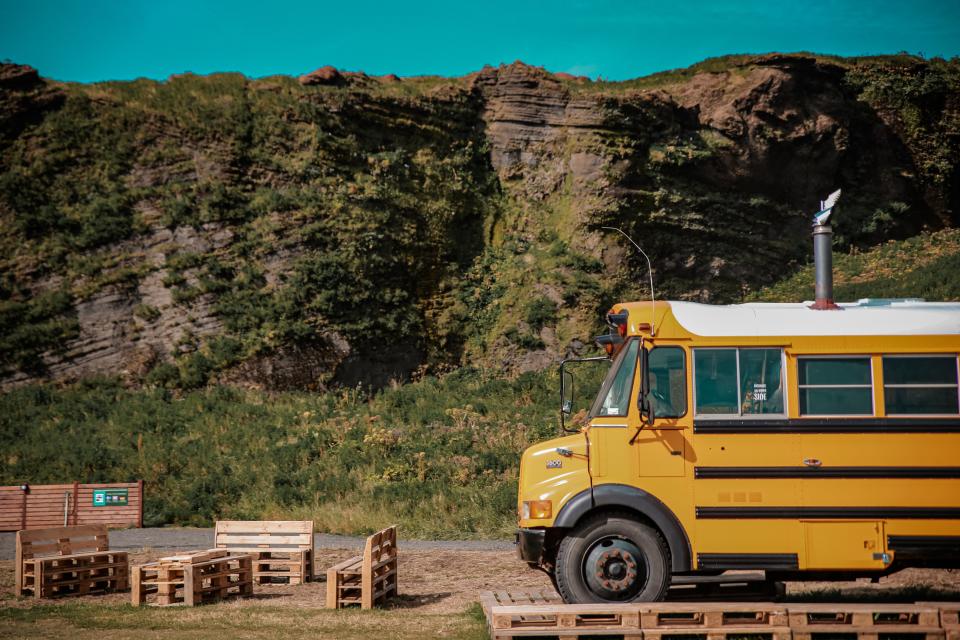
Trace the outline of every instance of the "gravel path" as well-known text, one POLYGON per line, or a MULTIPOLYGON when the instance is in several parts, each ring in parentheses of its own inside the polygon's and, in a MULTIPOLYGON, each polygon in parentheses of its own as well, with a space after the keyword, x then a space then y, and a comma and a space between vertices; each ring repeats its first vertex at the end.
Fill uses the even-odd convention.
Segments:
MULTIPOLYGON (((110 533, 110 548, 119 551, 139 551, 145 548, 171 550, 207 549, 213 546, 214 533, 212 528, 170 528, 119 529, 110 533)), ((512 541, 495 540, 472 540, 462 541, 440 540, 410 540, 401 538, 398 542, 398 548, 413 550, 448 550, 497 551, 512 550, 514 546, 512 541)), ((314 535, 315 548, 320 549, 337 549, 362 550, 365 538, 318 533, 314 535)), ((10 560, 15 558, 15 532, 1 532, 0 537, 0 560, 10 560)))

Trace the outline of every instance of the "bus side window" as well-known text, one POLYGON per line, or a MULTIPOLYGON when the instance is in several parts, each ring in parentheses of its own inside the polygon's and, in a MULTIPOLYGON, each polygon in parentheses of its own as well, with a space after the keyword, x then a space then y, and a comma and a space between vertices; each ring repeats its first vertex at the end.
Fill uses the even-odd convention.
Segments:
POLYGON ((650 353, 649 360, 650 382, 650 399, 653 404, 655 418, 679 418, 687 413, 685 355, 683 349, 679 347, 660 346, 653 349, 650 353))
POLYGON ((695 395, 697 414, 721 415, 738 413, 737 364, 737 349, 711 349, 694 349, 695 395))
POLYGON ((812 357, 798 357, 799 412, 801 416, 814 415, 873 415, 873 394, 870 358, 866 356, 826 356, 812 357))
POLYGON ((933 414, 957 414, 960 410, 960 394, 958 394, 958 369, 957 356, 925 355, 901 355, 897 356, 884 356, 882 360, 883 372, 885 412, 889 415, 933 414))
POLYGON ((745 415, 752 414, 784 414, 782 384, 782 358, 780 349, 759 348, 757 349, 740 349, 739 354, 739 362, 741 413, 745 415))
POLYGON ((702 416, 719 416, 783 415, 785 411, 783 392, 783 351, 779 348, 694 348, 694 376, 695 414, 702 416))

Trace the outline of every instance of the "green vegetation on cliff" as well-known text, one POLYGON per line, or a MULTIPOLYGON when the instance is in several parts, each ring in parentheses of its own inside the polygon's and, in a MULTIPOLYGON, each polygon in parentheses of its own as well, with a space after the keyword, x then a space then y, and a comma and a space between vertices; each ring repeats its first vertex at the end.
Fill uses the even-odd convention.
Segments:
MULTIPOLYGON (((960 301, 960 229, 947 229, 939 232, 924 234, 901 241, 891 241, 867 251, 835 252, 833 256, 834 276, 834 299, 838 301, 855 301, 862 298, 921 298, 931 301, 960 301)), ((751 300, 773 302, 793 302, 814 299, 814 276, 813 265, 809 265, 775 285, 765 288, 751 296, 751 300)))
POLYGON ((960 62, 900 55, 849 59, 804 54, 718 57, 684 69, 621 83, 562 79, 520 63, 457 78, 381 79, 345 73, 333 84, 304 86, 288 76, 251 79, 232 73, 82 85, 44 81, 22 66, 0 65, 0 359, 0 381, 17 383, 123 372, 126 383, 186 389, 222 380, 279 389, 317 389, 445 373, 467 364, 514 373, 540 369, 588 344, 603 310, 614 300, 645 296, 645 262, 605 225, 624 229, 651 253, 660 297, 732 303, 806 263, 810 251, 804 229, 815 197, 840 184, 845 189, 836 237, 841 251, 956 223, 960 62))

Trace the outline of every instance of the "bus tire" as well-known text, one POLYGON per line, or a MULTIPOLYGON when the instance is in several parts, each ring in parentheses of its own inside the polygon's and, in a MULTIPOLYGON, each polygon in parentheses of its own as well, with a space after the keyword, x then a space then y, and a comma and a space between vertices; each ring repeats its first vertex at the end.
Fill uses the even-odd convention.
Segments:
POLYGON ((665 540, 656 529, 622 512, 611 512, 588 516, 574 527, 562 541, 558 550, 555 573, 558 590, 565 603, 608 603, 661 600, 669 587, 671 578, 669 553, 665 540))

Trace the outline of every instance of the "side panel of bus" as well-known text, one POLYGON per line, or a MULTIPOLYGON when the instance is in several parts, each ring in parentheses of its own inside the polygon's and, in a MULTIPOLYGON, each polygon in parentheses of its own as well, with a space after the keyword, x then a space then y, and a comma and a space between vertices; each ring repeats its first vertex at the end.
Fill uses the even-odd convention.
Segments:
MULTIPOLYGON (((901 339, 898 354, 876 352, 877 339, 868 350, 862 340, 819 340, 815 350, 809 344, 784 347, 784 382, 788 397, 782 415, 768 417, 752 415, 724 419, 695 415, 689 454, 696 525, 691 537, 696 569, 824 570, 877 571, 888 568, 895 557, 906 565, 960 562, 960 458, 960 407, 952 414, 888 415, 887 408, 896 408, 890 398, 901 398, 900 412, 916 404, 922 412, 924 396, 936 404, 958 390, 940 381, 883 385, 883 372, 909 368, 893 358, 917 355, 901 339), (861 359, 846 369, 868 376, 868 382, 836 378, 848 363, 842 358, 861 359), (856 404, 856 415, 826 415, 832 401, 841 414, 856 404)), ((916 361, 927 369, 944 368, 950 358, 956 367, 956 351, 940 346, 940 353, 926 344, 926 358, 916 361)), ((920 379, 934 379, 928 371, 915 374, 920 379)), ((691 372, 691 393, 696 394, 694 379, 691 372)))

